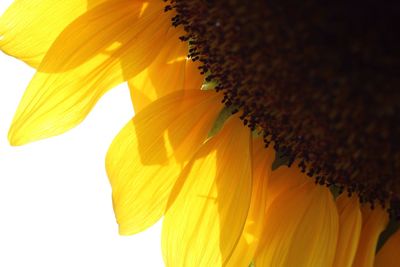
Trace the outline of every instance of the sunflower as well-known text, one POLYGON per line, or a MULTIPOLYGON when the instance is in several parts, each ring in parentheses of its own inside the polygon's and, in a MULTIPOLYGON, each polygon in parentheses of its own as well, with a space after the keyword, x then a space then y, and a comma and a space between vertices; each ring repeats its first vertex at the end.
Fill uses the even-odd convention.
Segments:
POLYGON ((400 95, 395 89, 399 83, 398 66, 398 37, 393 29, 399 12, 398 4, 380 5, 369 0, 359 5, 352 3, 321 4, 313 0, 307 0, 301 5, 291 1, 206 1, 112 0, 94 1, 72 0, 67 4, 61 2, 17 0, 0 19, 0 46, 3 51, 26 62, 37 70, 18 108, 10 130, 9 139, 12 144, 19 145, 62 133, 80 123, 102 95, 117 84, 128 81, 136 114, 119 133, 111 145, 106 158, 106 166, 113 192, 113 205, 121 235, 130 235, 144 230, 163 217, 162 249, 166 266, 338 266, 395 266, 399 261, 400 234, 396 221, 400 216, 399 149, 400 95))

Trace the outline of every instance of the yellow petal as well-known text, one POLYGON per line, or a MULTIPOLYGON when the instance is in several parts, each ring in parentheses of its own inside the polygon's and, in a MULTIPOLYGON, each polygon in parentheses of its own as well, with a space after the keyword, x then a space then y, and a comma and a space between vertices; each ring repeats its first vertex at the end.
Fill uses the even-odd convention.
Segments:
POLYGON ((258 253, 255 258, 256 266, 331 266, 333 262, 335 253, 338 231, 338 216, 334 201, 330 191, 326 187, 316 186, 313 181, 308 181, 302 185, 293 189, 284 192, 277 196, 269 208, 266 216, 264 236, 265 240, 263 247, 258 253))
POLYGON ((253 155, 252 159, 253 171, 253 181, 251 201, 250 208, 242 234, 236 247, 226 266, 230 266, 234 267, 241 266, 249 266, 250 262, 253 260, 255 252, 258 247, 263 229, 266 214, 265 212, 267 201, 268 182, 271 172, 271 167, 275 157, 275 152, 272 146, 269 146, 266 150, 262 138, 258 138, 253 141, 253 155))
POLYGON ((184 35, 183 29, 175 29, 170 32, 171 37, 170 37, 163 47, 160 53, 152 64, 144 71, 129 81, 129 84, 131 91, 132 102, 134 106, 135 112, 137 112, 156 99, 169 93, 177 90, 188 89, 200 89, 203 79, 198 68, 198 63, 193 62, 187 58, 188 50, 188 46, 186 42, 182 42, 178 37, 184 35))
POLYGON ((183 186, 172 195, 173 203, 166 213, 163 225, 162 244, 164 260, 167 266, 179 267, 184 266, 222 266, 229 258, 237 243, 244 226, 250 203, 252 181, 251 176, 250 132, 248 128, 243 126, 240 120, 235 117, 227 121, 223 129, 215 136, 207 141, 197 152, 184 170, 180 179, 184 180, 183 186))
POLYGON ((163 2, 155 0, 147 4, 147 8, 142 12, 144 5, 142 1, 115 0, 106 2, 95 7, 80 17, 67 27, 54 43, 40 65, 38 71, 29 85, 22 99, 14 118, 9 134, 10 144, 19 145, 43 138, 60 134, 80 123, 89 112, 101 96, 109 89, 139 73, 153 61, 165 40, 170 21, 168 16, 160 16, 163 12, 163 2))
POLYGON ((135 113, 139 112, 152 102, 158 98, 156 91, 149 77, 148 73, 148 69, 145 70, 128 81, 128 85, 130 90, 130 94, 135 113))
POLYGON ((292 189, 298 187, 309 180, 310 178, 305 176, 296 166, 289 167, 285 166, 281 166, 275 170, 271 172, 271 177, 268 183, 268 188, 267 209, 275 199, 277 197, 284 192, 292 189))
POLYGON ((35 67, 38 66, 46 52, 54 41, 64 28, 83 13, 106 0, 70 0, 66 1, 54 0, 43 0, 39 1, 25 0, 15 0, 0 18, 0 47, 2 51, 18 58, 35 67))
POLYGON ((108 174, 113 191, 113 199, 114 209, 121 234, 127 235, 136 233, 154 224, 164 213, 170 192, 181 170, 197 149, 204 141, 221 107, 219 96, 214 92, 206 92, 198 90, 188 90, 173 93, 154 102, 137 114, 123 129, 114 140, 107 154, 106 165, 108 174), (175 141, 174 147, 171 146, 171 140, 175 141))
POLYGON ((355 259, 353 263, 353 267, 372 267, 374 262, 375 254, 377 243, 379 236, 386 226, 388 222, 388 215, 386 211, 379 206, 374 208, 372 211, 367 204, 361 208, 362 214, 362 227, 361 234, 357 251, 355 259))
POLYGON ((361 213, 359 205, 359 201, 357 197, 353 196, 349 197, 345 194, 343 194, 338 197, 337 201, 337 205, 339 216, 339 232, 338 241, 336 249, 335 261, 333 265, 335 267, 351 267, 355 256, 360 236, 361 230, 361 213))
POLYGON ((381 248, 376 256, 374 266, 377 267, 398 267, 400 262, 400 230, 397 230, 386 242, 382 248, 381 248))

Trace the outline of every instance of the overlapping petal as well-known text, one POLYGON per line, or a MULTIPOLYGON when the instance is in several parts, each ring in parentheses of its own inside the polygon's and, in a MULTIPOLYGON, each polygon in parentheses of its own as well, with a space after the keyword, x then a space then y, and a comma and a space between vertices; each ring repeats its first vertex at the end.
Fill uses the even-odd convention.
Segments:
POLYGON ((264 222, 266 219, 266 211, 268 195, 268 182, 271 175, 271 169, 272 163, 275 158, 275 152, 271 145, 268 149, 265 149, 262 138, 257 138, 251 143, 253 144, 252 148, 253 150, 252 155, 253 177, 252 193, 249 211, 243 231, 236 247, 226 266, 230 266, 234 267, 239 266, 249 266, 254 257, 256 251, 261 240, 262 233, 264 229, 264 222))
POLYGON ((138 112, 151 102, 167 94, 177 90, 188 89, 200 89, 204 78, 198 69, 198 63, 194 62, 187 58, 188 50, 188 46, 186 42, 183 42, 178 38, 184 34, 183 30, 179 29, 175 29, 169 32, 170 38, 168 39, 157 57, 148 68, 130 80, 128 82, 131 92, 131 96, 135 111, 138 112))
POLYGON ((362 218, 358 198, 355 196, 349 197, 345 194, 341 194, 336 201, 339 215, 339 232, 337 245, 336 250, 335 260, 333 266, 336 267, 351 267, 356 253, 361 231, 362 218))
POLYGON ((296 188, 302 185, 307 180, 303 173, 299 171, 299 169, 295 167, 288 168, 290 167, 283 165, 273 171, 273 175, 271 175, 271 180, 270 178, 268 184, 268 188, 267 209, 271 205, 278 196, 282 194, 286 191, 296 188))
POLYGON ((80 123, 89 112, 98 100, 106 91, 120 83, 133 77, 149 65, 156 57, 167 38, 167 34, 169 27, 169 16, 159 16, 164 6, 160 0, 140 1, 110 0, 98 5, 79 17, 62 32, 50 48, 39 67, 38 71, 27 88, 16 113, 9 134, 10 142, 14 145, 19 145, 43 138, 60 134, 80 123))
POLYGON ((24 0, 15 0, 0 18, 0 47, 2 51, 22 60, 34 67, 38 67, 44 56, 51 45, 60 33, 72 22, 81 15, 106 0, 70 0, 66 1, 60 0, 42 0, 38 1, 24 0))
POLYGON ((386 226, 388 222, 388 215, 386 211, 380 207, 375 207, 372 211, 368 205, 364 205, 361 209, 362 213, 362 224, 361 233, 360 237, 359 244, 353 264, 353 267, 372 267, 374 263, 375 253, 378 240, 379 236, 386 226))
POLYGON ((265 222, 265 230, 263 234, 265 240, 256 256, 256 266, 331 266, 334 260, 338 231, 338 216, 335 204, 332 195, 327 188, 316 186, 313 181, 306 180, 303 184, 289 190, 285 190, 277 196, 269 207, 267 213, 267 218, 265 222))
POLYGON ((171 207, 167 211, 163 224, 162 244, 164 259, 167 266, 223 266, 231 255, 241 235, 246 219, 250 203, 252 182, 251 173, 251 163, 250 134, 249 129, 243 126, 238 118, 231 118, 226 123, 221 131, 202 146, 194 156, 183 171, 180 184, 171 196, 170 203, 171 207))
POLYGON ((142 230, 156 222, 164 213, 169 195, 181 171, 187 162, 205 140, 210 129, 221 107, 219 96, 214 92, 208 92, 197 90, 185 90, 170 94, 154 102, 137 114, 124 128, 115 139, 108 152, 106 162, 107 171, 113 190, 113 201, 116 217, 120 227, 120 234, 133 234, 142 230))

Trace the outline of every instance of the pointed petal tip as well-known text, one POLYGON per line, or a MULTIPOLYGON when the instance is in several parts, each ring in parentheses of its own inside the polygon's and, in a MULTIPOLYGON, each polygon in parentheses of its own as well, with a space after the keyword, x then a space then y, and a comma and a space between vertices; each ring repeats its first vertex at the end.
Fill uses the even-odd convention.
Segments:
POLYGON ((139 224, 137 219, 135 220, 131 220, 117 219, 118 229, 118 234, 122 236, 131 236, 142 232, 146 230, 157 222, 157 220, 155 220, 149 223, 143 223, 139 224))
POLYGON ((14 126, 15 125, 12 125, 9 130, 8 135, 8 140, 10 145, 13 146, 21 146, 29 142, 30 141, 24 141, 24 138, 18 135, 18 130, 17 132, 14 126))
POLYGON ((131 228, 127 226, 122 224, 119 224, 118 227, 118 231, 119 235, 124 236, 130 236, 135 234, 139 232, 141 231, 132 231, 132 229, 129 229, 131 228))
POLYGON ((20 146, 24 145, 44 139, 52 137, 57 136, 68 130, 59 130, 59 128, 55 128, 50 125, 52 124, 37 124, 37 123, 25 120, 14 118, 14 119, 8 133, 8 141, 11 146, 20 146))

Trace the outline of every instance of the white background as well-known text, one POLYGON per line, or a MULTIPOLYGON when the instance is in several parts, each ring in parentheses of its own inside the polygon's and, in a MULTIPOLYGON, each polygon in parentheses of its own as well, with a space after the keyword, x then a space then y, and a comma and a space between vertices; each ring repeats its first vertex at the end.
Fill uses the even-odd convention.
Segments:
MULTIPOLYGON (((70 131, 62 135, 20 147, 11 147, 7 140, 7 132, 19 101, 34 72, 35 71, 23 63, 0 52, 0 267, 27 266, 55 267, 70 266, 116 266, 162 266, 160 243, 160 223, 141 234, 128 237, 119 236, 111 202, 111 189, 105 172, 104 158, 109 145, 114 137, 133 114, 127 85, 122 85, 105 95, 82 124, 70 131)), ((8 0, 0 0, 0 15, 12 1, 8 0)))

